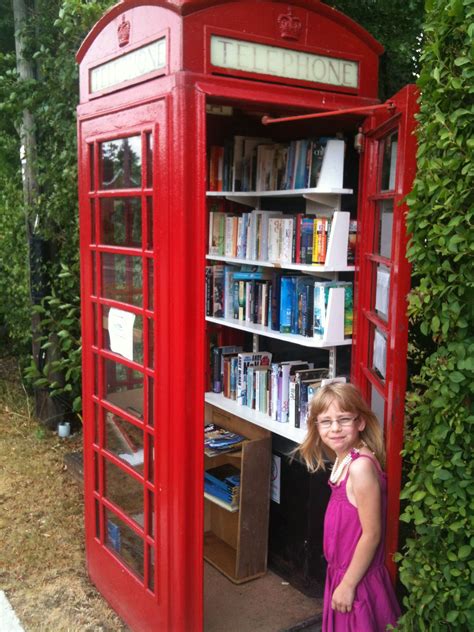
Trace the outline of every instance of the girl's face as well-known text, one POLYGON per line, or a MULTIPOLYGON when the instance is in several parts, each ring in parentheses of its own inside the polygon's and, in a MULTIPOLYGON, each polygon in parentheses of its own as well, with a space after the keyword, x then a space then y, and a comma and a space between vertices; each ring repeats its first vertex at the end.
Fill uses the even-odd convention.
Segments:
POLYGON ((317 425, 320 437, 322 442, 336 453, 339 458, 343 458, 351 449, 359 444, 360 440, 359 434, 365 427, 365 421, 359 418, 353 413, 346 412, 341 410, 337 401, 333 400, 327 409, 317 417, 317 425))

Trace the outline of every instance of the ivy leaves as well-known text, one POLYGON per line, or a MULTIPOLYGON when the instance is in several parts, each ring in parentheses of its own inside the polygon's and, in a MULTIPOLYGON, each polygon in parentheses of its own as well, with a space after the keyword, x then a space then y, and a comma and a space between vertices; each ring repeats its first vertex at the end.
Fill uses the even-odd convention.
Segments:
POLYGON ((474 578, 473 550, 474 480, 472 461, 474 362, 473 311, 474 307, 473 236, 474 185, 473 137, 474 103, 472 97, 474 72, 473 41, 474 0, 428 0, 419 85, 421 90, 418 135, 418 171, 413 190, 408 199, 409 209, 407 224, 411 238, 407 254, 413 265, 414 288, 409 295, 409 316, 413 327, 418 328, 425 338, 412 347, 414 356, 423 354, 426 338, 430 339, 438 346, 423 359, 421 370, 413 377, 407 400, 406 439, 403 453, 407 472, 406 483, 401 496, 404 508, 400 519, 408 525, 409 535, 398 558, 401 582, 406 586, 405 612, 399 624, 399 630, 461 630, 474 629, 472 585, 474 578))

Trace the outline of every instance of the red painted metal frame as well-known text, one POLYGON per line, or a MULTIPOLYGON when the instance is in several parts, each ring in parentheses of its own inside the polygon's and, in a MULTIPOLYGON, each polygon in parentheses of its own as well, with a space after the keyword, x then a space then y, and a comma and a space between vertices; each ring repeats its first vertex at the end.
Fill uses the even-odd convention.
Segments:
POLYGON ((410 84, 392 98, 396 108, 396 115, 378 113, 368 119, 364 125, 365 143, 362 167, 360 171, 360 189, 359 202, 360 236, 358 249, 359 265, 356 275, 356 296, 355 333, 353 337, 352 380, 359 385, 367 400, 371 401, 371 387, 375 388, 385 401, 385 440, 387 456, 386 468, 388 479, 388 514, 386 544, 386 562, 394 580, 397 570, 392 558, 398 547, 398 520, 400 504, 399 498, 401 482, 404 408, 407 374, 408 319, 406 297, 409 291, 411 269, 406 257, 407 238, 405 217, 407 209, 404 199, 411 189, 416 170, 416 140, 414 134, 418 95, 415 87, 410 84), (394 213, 391 256, 389 260, 374 253, 377 214, 376 207, 378 201, 392 198, 394 202, 394 213), (398 131, 398 145, 395 190, 391 193, 380 192, 380 178, 382 160, 381 151, 383 140, 393 131, 398 131), (391 275, 389 313, 387 323, 373 312, 375 290, 374 266, 378 262, 390 267, 391 275), (371 369, 372 336, 371 332, 375 325, 387 334, 387 348, 386 375, 384 384, 371 369))
MULTIPOLYGON (((202 627, 203 550, 203 465, 202 432, 207 351, 205 342, 204 291, 206 240, 206 102, 212 100, 262 106, 276 112, 310 112, 376 105, 378 61, 382 48, 368 33, 345 16, 320 3, 296 0, 293 5, 307 26, 301 48, 319 46, 331 52, 334 40, 339 42, 340 56, 359 57, 363 66, 358 97, 330 88, 312 89, 266 82, 257 74, 251 79, 208 74, 208 35, 215 29, 231 27, 255 33, 255 41, 280 43, 274 30, 275 17, 287 10, 287 2, 244 2, 129 0, 112 8, 95 26, 80 48, 81 104, 78 109, 81 229, 84 424, 87 558, 90 575, 111 604, 134 630, 200 631, 202 627), (104 474, 100 466, 99 485, 95 490, 95 459, 108 459, 137 480, 137 474, 104 449, 103 419, 95 433, 97 410, 115 412, 139 428, 141 422, 104 399, 104 374, 99 373, 99 392, 94 394, 94 374, 100 361, 117 357, 103 347, 102 328, 94 335, 94 308, 100 321, 103 308, 122 305, 119 301, 101 296, 100 277, 93 293, 93 264, 103 252, 121 254, 134 254, 154 265, 154 310, 126 306, 129 311, 154 320, 155 363, 152 369, 121 358, 122 365, 144 374, 146 390, 153 380, 153 428, 145 428, 146 442, 154 440, 154 485, 147 485, 155 495, 155 539, 146 538, 147 544, 156 546, 156 595, 148 590, 102 545, 105 527, 102 514, 99 540, 94 522, 95 504, 113 507, 104 496, 104 474), (151 129, 156 129, 153 197, 154 211, 153 251, 92 243, 89 143, 151 129), (120 54, 116 38, 117 22, 125 11, 132 24, 132 31, 143 44, 153 39, 153 24, 169 34, 168 76, 143 77, 92 98, 88 91, 88 74, 90 67, 120 54)), ((101 232, 96 218, 95 235, 101 232)), ((93 164, 98 165, 97 149, 93 164)))

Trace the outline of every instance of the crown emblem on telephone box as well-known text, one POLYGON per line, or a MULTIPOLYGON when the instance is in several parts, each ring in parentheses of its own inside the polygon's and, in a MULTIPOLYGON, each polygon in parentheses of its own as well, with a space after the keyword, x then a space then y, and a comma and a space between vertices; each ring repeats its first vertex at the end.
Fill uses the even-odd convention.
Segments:
POLYGON ((278 22, 280 30, 280 34, 282 38, 295 40, 299 39, 301 32, 302 28, 302 24, 301 19, 294 15, 293 14, 291 7, 288 7, 288 13, 284 14, 280 14, 278 18, 278 22))
POLYGON ((119 46, 122 47, 128 44, 130 40, 130 30, 131 26, 129 21, 125 19, 125 15, 122 15, 122 22, 118 25, 117 31, 119 46))

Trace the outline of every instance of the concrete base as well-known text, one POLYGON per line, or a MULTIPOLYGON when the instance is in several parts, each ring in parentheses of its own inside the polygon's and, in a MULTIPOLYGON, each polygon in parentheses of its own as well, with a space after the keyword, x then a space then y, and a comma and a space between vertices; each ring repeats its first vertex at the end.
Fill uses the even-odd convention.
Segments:
POLYGON ((204 563, 204 632, 296 632, 300 630, 315 632, 320 629, 322 609, 322 600, 307 597, 285 582, 277 575, 269 571, 264 577, 236 586, 209 564, 204 563))

